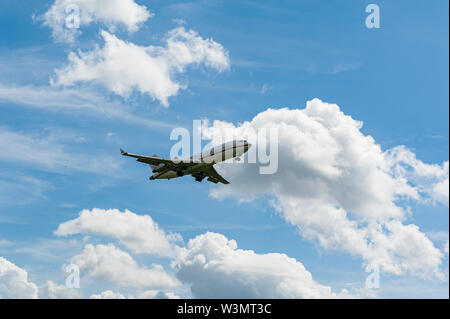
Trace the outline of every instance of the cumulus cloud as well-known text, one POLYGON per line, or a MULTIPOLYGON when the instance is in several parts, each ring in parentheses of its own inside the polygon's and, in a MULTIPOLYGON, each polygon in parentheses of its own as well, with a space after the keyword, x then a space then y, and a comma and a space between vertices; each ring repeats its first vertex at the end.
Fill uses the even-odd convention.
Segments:
MULTIPOLYGON (((174 294, 170 292, 164 292, 156 290, 148 290, 138 295, 138 299, 178 299, 181 297, 179 297, 174 294)), ((111 290, 107 290, 105 291, 104 291, 99 294, 94 294, 89 297, 91 299, 134 299, 133 295, 129 295, 128 298, 126 297, 122 294, 118 292, 115 292, 111 290)))
POLYGON ((139 299, 180 299, 180 297, 171 292, 166 292, 154 290, 148 290, 146 291, 145 291, 138 296, 139 299))
MULTIPOLYGON (((238 250, 235 240, 229 240, 221 234, 207 233, 190 240, 186 248, 180 247, 147 215, 141 216, 128 211, 94 209, 82 211, 78 218, 62 223, 54 233, 58 235, 82 234, 110 236, 116 238, 128 248, 137 253, 143 252, 168 257, 176 273, 176 277, 167 274, 160 265, 154 265, 150 268, 140 267, 129 254, 117 248, 112 244, 106 245, 97 245, 87 244, 83 252, 71 259, 71 263, 79 265, 81 274, 96 280, 105 280, 115 285, 142 290, 134 296, 145 299, 175 299, 179 298, 172 290, 181 288, 180 280, 191 287, 192 294, 196 297, 242 297, 267 298, 271 297, 288 298, 337 298, 352 297, 345 290, 340 293, 333 293, 330 287, 318 284, 300 262, 283 254, 257 254, 249 250, 238 250)), ((108 290, 98 294, 92 295, 91 298, 126 298, 122 294, 108 290)), ((133 294, 127 296, 134 299, 133 294)))
POLYGON ((165 257, 169 257, 174 255, 174 248, 173 243, 179 240, 182 240, 180 235, 176 234, 166 234, 153 220, 149 215, 138 215, 128 210, 122 212, 116 209, 110 209, 108 210, 95 208, 91 210, 82 210, 77 218, 60 224, 55 234, 59 236, 64 236, 76 234, 92 234, 113 237, 117 239, 124 245, 135 253, 145 253, 154 254, 165 257))
POLYGON ((105 25, 112 30, 119 26, 123 26, 130 32, 137 31, 140 25, 153 16, 144 5, 139 5, 133 0, 110 0, 106 3, 102 0, 55 0, 47 12, 37 19, 43 21, 43 25, 50 27, 52 30, 52 35, 57 42, 73 42, 77 36, 81 33, 80 28, 97 22, 105 25))
POLYGON ((417 159, 415 154, 403 146, 398 146, 386 152, 386 157, 390 164, 393 172, 396 178, 407 180, 415 185, 416 188, 419 193, 423 193, 429 196, 431 200, 441 203, 448 206, 449 204, 449 161, 444 162, 442 165, 434 164, 427 164, 417 159))
POLYGON ((296 226, 303 237, 316 243, 326 250, 342 250, 361 257, 365 262, 379 265, 383 271, 399 275, 408 273, 424 277, 443 277, 440 268, 443 255, 416 225, 404 224, 410 214, 408 209, 399 204, 400 200, 423 200, 423 196, 433 196, 431 188, 422 183, 418 176, 433 177, 433 183, 448 180, 448 162, 442 165, 431 165, 416 161, 406 161, 403 155, 412 153, 404 148, 383 151, 371 136, 364 135, 361 131, 362 123, 343 113, 338 106, 315 99, 308 102, 305 109, 269 109, 259 114, 251 121, 236 126, 231 123, 216 121, 211 125, 204 128, 203 132, 216 143, 221 142, 222 136, 247 137, 256 150, 268 143, 268 137, 255 138, 253 133, 259 129, 273 128, 278 130, 278 171, 272 175, 260 175, 257 165, 247 163, 240 165, 222 165, 219 169, 234 186, 230 188, 220 186, 212 190, 211 195, 217 198, 229 196, 251 199, 262 194, 272 196, 271 202, 285 220, 296 226), (408 174, 402 168, 407 163, 415 168, 408 174))
MULTIPOLYGON (((449 203, 449 179, 447 176, 447 178, 441 181, 434 184, 431 189, 430 194, 435 201, 443 203, 447 205, 448 207, 449 203)), ((447 167, 447 171, 448 169, 448 162, 446 163, 447 167)))
POLYGON ((106 44, 102 48, 98 47, 92 51, 87 52, 69 53, 69 64, 61 69, 55 70, 56 77, 51 79, 51 84, 67 86, 80 82, 94 81, 105 87, 116 94, 126 98, 134 90, 145 93, 165 106, 169 105, 168 98, 177 94, 180 89, 185 89, 186 86, 175 81, 174 75, 185 72, 186 67, 190 65, 204 65, 221 72, 229 68, 229 59, 228 54, 222 45, 210 39, 203 39, 193 30, 187 31, 182 27, 178 27, 168 33, 165 47, 151 46, 146 47, 136 45, 130 42, 124 41, 105 31, 100 32, 106 44))
POLYGON ((28 280, 28 276, 27 272, 4 258, 0 256, 0 299, 5 298, 33 299, 38 297, 38 289, 36 285, 28 280))
POLYGON ((112 291, 113 290, 107 290, 105 291, 104 291, 99 294, 94 294, 90 296, 90 299, 126 299, 126 297, 120 293, 112 291))
POLYGON ((113 244, 103 245, 97 245, 87 244, 82 253, 71 258, 71 263, 76 264, 80 269, 80 274, 93 279, 102 280, 106 280, 121 286, 141 289, 172 288, 180 285, 177 279, 166 273, 161 265, 155 264, 150 268, 138 266, 136 262, 128 253, 116 248, 113 244))
POLYGON ((81 294, 79 290, 71 288, 67 288, 67 287, 63 285, 59 285, 50 280, 43 286, 39 287, 39 299, 70 299, 81 298, 81 294))
POLYGON ((314 281, 310 272, 306 270, 302 263, 284 254, 276 253, 258 254, 251 250, 238 249, 236 241, 227 239, 223 234, 212 233, 205 233, 189 241, 187 248, 183 248, 178 258, 174 263, 178 278, 184 282, 189 283, 193 294, 198 298, 347 298, 351 296, 345 291, 338 294, 332 292, 330 287, 321 285, 314 281))

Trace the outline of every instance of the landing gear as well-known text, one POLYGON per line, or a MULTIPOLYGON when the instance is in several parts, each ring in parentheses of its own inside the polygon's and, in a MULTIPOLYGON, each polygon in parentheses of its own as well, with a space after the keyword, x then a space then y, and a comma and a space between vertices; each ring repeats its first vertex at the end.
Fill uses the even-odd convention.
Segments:
POLYGON ((195 175, 194 177, 197 182, 202 182, 202 180, 206 177, 203 175, 195 175))
POLYGON ((180 177, 184 175, 185 174, 181 171, 177 171, 176 173, 178 177, 180 177))
POLYGON ((241 158, 240 157, 236 157, 236 161, 241 161, 241 158))

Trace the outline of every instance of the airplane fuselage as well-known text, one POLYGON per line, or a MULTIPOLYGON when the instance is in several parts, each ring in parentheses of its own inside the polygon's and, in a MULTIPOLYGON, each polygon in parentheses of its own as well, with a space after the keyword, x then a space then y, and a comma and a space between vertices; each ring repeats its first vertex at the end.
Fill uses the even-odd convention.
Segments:
POLYGON ((172 159, 174 162, 179 161, 181 169, 177 171, 167 170, 158 171, 158 168, 154 169, 155 174, 150 179, 170 179, 180 177, 186 175, 191 175, 195 176, 197 174, 201 178, 201 173, 208 167, 220 162, 233 158, 242 156, 252 146, 246 140, 234 140, 202 152, 187 159, 172 159), (181 166, 183 163, 188 163, 192 165, 181 166))

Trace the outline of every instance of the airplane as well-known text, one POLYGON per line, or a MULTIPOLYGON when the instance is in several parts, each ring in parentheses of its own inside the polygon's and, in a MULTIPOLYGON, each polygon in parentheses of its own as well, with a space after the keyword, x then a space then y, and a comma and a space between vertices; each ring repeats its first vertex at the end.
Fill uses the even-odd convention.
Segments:
POLYGON ((252 145, 245 140, 233 140, 205 151, 201 153, 194 155, 187 159, 168 159, 160 158, 158 155, 148 156, 139 155, 126 152, 122 149, 119 150, 123 156, 127 156, 135 158, 140 162, 150 165, 154 174, 149 178, 150 180, 161 179, 171 179, 181 177, 187 175, 192 175, 196 181, 200 182, 205 178, 209 181, 216 184, 218 183, 229 184, 229 182, 219 175, 212 165, 233 158, 239 159, 252 145))

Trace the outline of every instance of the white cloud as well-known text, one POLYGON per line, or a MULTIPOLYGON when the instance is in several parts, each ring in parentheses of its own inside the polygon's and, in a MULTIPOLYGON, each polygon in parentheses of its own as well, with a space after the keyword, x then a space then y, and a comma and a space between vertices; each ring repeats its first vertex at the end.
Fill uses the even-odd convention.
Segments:
POLYGON ((171 288, 178 286, 179 282, 173 277, 166 273, 162 266, 155 264, 150 268, 142 267, 138 266, 135 260, 127 253, 117 248, 112 244, 104 245, 97 245, 87 244, 82 253, 71 258, 71 263, 78 265, 81 276, 86 276, 93 279, 100 280, 106 280, 121 286, 127 287, 131 287, 140 289, 171 288))
MULTIPOLYGON (((178 299, 181 297, 179 297, 174 294, 170 292, 164 292, 156 290, 147 290, 140 294, 139 293, 138 299, 178 299)), ((105 290, 107 291, 104 291, 99 294, 94 294, 90 296, 90 299, 133 299, 135 298, 131 295, 129 295, 128 298, 123 295, 123 294, 109 290, 105 290)))
POLYGON ((112 30, 120 25, 125 27, 130 33, 138 30, 140 24, 153 16, 144 5, 139 5, 133 0, 110 0, 106 3, 102 0, 56 0, 46 13, 39 17, 38 19, 43 21, 43 25, 50 27, 52 30, 52 35, 56 41, 63 42, 73 42, 77 36, 81 33, 80 29, 72 26, 76 26, 77 22, 71 18, 73 14, 77 14, 76 18, 79 23, 78 27, 83 27, 96 22, 102 23, 112 30))
MULTIPOLYGON (((195 297, 256 297, 317 298, 352 297, 345 290, 338 294, 331 292, 331 288, 316 283, 301 263, 283 254, 256 254, 252 251, 238 250, 234 240, 229 241, 221 234, 207 233, 189 241, 187 248, 180 247, 147 215, 141 216, 128 211, 94 209, 92 210, 83 210, 77 218, 61 224, 55 232, 56 235, 85 234, 104 235, 116 238, 127 247, 137 253, 149 253, 170 257, 178 278, 189 285, 195 297)), ((153 265, 152 268, 139 267, 129 254, 116 248, 113 244, 105 245, 97 245, 87 244, 83 253, 71 258, 71 263, 78 265, 82 275, 97 280, 104 280, 120 286, 146 290, 137 294, 137 298, 166 299, 180 298, 170 290, 181 287, 180 282, 174 277, 168 275, 160 265, 153 265)), ((90 298, 123 298, 122 294, 110 291, 106 291, 90 298)), ((134 298, 131 294, 127 298, 134 298)))
POLYGON ((52 84, 67 86, 80 82, 94 81, 121 96, 126 97, 134 90, 146 93, 153 99, 157 99, 164 107, 169 105, 168 98, 177 94, 180 89, 187 88, 173 79, 175 74, 185 72, 186 67, 190 65, 204 65, 215 69, 220 72, 229 68, 229 57, 225 49, 218 43, 210 39, 202 39, 194 30, 187 31, 182 27, 178 27, 168 33, 166 40, 166 47, 157 47, 153 46, 143 47, 124 41, 105 31, 100 32, 105 42, 105 46, 89 52, 69 53, 69 64, 64 68, 55 70, 56 77, 50 80, 52 84))
POLYGON ((443 276, 439 268, 443 255, 417 226, 413 224, 405 225, 398 221, 392 221, 384 224, 377 225, 378 230, 369 230, 372 232, 368 237, 371 242, 363 253, 363 257, 367 260, 382 267, 386 271, 398 275, 409 273, 426 278, 433 276, 441 280, 443 276), (387 229, 383 232, 381 228, 387 229))
MULTIPOLYGON (((433 199, 438 202, 442 203, 448 206, 449 204, 449 179, 447 176, 447 178, 441 181, 434 184, 429 192, 433 199)), ((448 163, 447 161, 447 165, 448 167, 448 163)))
POLYGON ((302 264, 294 259, 280 253, 258 254, 251 250, 238 249, 235 240, 228 240, 225 236, 215 233, 207 233, 190 240, 186 248, 182 249, 178 258, 174 263, 177 273, 177 277, 184 282, 189 283, 194 296, 198 298, 345 298, 352 297, 345 291, 339 294, 333 293, 330 287, 318 284, 302 264))
POLYGON ((81 294, 80 291, 74 288, 68 288, 63 285, 59 285, 50 280, 46 282, 46 284, 39 288, 39 299, 72 299, 81 298, 81 294))
POLYGON ((45 170, 61 172, 71 170, 93 173, 106 174, 111 174, 117 171, 119 167, 118 161, 109 156, 102 156, 101 158, 90 156, 68 151, 67 142, 69 141, 73 142, 73 139, 69 136, 68 140, 62 140, 57 136, 51 134, 44 136, 41 134, 33 135, 19 132, 0 126, 0 149, 3 149, 0 153, 0 161, 4 161, 27 164, 29 166, 38 167, 45 170))
POLYGON ((180 297, 171 292, 166 292, 154 290, 148 290, 146 291, 145 291, 138 296, 139 299, 180 299, 180 297))
POLYGON ((93 234, 117 238, 120 242, 135 253, 145 253, 154 254, 165 257, 169 257, 174 255, 173 243, 178 240, 181 240, 181 236, 176 234, 166 234, 153 220, 149 215, 138 215, 128 210, 121 212, 116 209, 111 209, 107 210, 95 208, 91 210, 82 210, 77 218, 60 224, 55 234, 59 236, 64 236, 76 234, 93 234))
POLYGON ((120 293, 115 292, 111 290, 107 290, 105 291, 104 291, 99 294, 94 294, 90 296, 90 299, 126 299, 126 297, 120 293))
MULTIPOLYGON (((251 140, 251 132, 263 128, 277 128, 279 137, 278 150, 278 171, 272 175, 260 175, 257 165, 248 164, 238 165, 222 165, 219 169, 232 184, 233 188, 221 186, 213 189, 211 195, 217 198, 229 196, 251 199, 264 193, 273 196, 272 203, 284 219, 296 226, 303 237, 316 243, 326 250, 342 250, 362 257, 365 263, 379 264, 382 270, 399 275, 409 273, 423 277, 443 277, 440 269, 442 254, 416 225, 403 225, 409 214, 409 210, 397 203, 399 199, 421 200, 427 193, 424 186, 416 183, 412 177, 399 169, 404 163, 392 154, 406 154, 394 149, 384 153, 371 136, 365 136, 360 130, 363 124, 344 114, 337 105, 325 103, 317 99, 308 102, 305 109, 269 109, 257 115, 252 121, 243 123, 238 126, 226 122, 216 121, 203 131, 216 142, 220 142, 220 137, 228 134, 238 138, 249 137, 251 143, 264 145, 264 140, 251 140)), ((437 176, 443 179, 448 178, 448 163, 441 166, 415 162, 414 175, 437 176)))
POLYGON ((28 275, 26 271, 20 268, 2 257, 0 257, 0 299, 5 298, 33 299, 38 297, 38 290, 37 286, 33 283, 28 281, 28 275))
POLYGON ((386 152, 386 157, 390 164, 396 178, 399 179, 406 179, 416 187, 417 191, 428 195, 433 201, 441 203, 448 206, 449 204, 449 161, 444 162, 442 165, 432 164, 427 164, 417 159, 415 154, 403 146, 398 146, 386 152))

